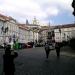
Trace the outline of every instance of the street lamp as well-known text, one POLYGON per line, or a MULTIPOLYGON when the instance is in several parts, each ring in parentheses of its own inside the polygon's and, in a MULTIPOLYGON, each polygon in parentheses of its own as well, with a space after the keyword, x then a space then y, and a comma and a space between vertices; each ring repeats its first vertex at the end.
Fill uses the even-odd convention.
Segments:
POLYGON ((62 41, 61 38, 61 29, 59 27, 60 39, 60 43, 62 41))

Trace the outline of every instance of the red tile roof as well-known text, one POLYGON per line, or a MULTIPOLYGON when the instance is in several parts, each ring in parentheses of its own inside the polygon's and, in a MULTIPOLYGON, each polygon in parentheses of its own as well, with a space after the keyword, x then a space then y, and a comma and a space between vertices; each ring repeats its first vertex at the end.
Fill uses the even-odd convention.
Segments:
POLYGON ((9 16, 9 17, 2 14, 0 14, 0 20, 4 21, 15 20, 14 18, 13 20, 13 18, 9 16))
POLYGON ((62 25, 54 26, 54 29, 62 28, 66 28, 75 27, 75 24, 65 24, 67 25, 62 25))
POLYGON ((30 29, 24 24, 18 24, 19 28, 26 30, 30 29))

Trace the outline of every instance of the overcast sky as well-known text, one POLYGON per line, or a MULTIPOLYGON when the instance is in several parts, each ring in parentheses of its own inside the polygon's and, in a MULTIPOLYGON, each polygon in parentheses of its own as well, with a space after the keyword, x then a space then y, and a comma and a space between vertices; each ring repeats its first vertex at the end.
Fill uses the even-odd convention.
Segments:
POLYGON ((31 24, 34 17, 36 17, 36 19, 40 22, 38 23, 44 24, 48 24, 50 22, 52 25, 65 24, 73 23, 74 22, 74 18, 72 14, 73 10, 73 7, 72 9, 71 4, 73 0, 0 0, 0 13, 5 15, 10 16, 17 20, 17 21, 21 23, 25 23, 27 18, 31 24))

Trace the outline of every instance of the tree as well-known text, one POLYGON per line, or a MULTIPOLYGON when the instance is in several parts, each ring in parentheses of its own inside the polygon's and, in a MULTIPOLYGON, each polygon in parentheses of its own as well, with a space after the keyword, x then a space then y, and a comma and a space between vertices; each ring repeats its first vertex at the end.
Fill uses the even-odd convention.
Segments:
POLYGON ((72 5, 73 9, 74 8, 73 14, 75 17, 75 0, 73 0, 72 5))

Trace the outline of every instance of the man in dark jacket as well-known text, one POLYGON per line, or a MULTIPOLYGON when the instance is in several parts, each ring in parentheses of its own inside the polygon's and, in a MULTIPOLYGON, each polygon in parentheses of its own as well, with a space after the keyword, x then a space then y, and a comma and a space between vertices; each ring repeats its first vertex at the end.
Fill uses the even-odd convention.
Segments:
POLYGON ((45 47, 46 57, 48 59, 50 51, 49 44, 47 43, 45 43, 45 47))
POLYGON ((58 43, 56 42, 55 46, 57 57, 58 59, 60 55, 60 51, 61 45, 58 41, 58 43))
POLYGON ((11 48, 9 44, 8 46, 6 46, 5 50, 5 54, 3 56, 3 71, 5 74, 6 75, 14 75, 15 69, 14 58, 18 56, 18 55, 15 51, 12 55, 11 52, 10 48, 11 48))

